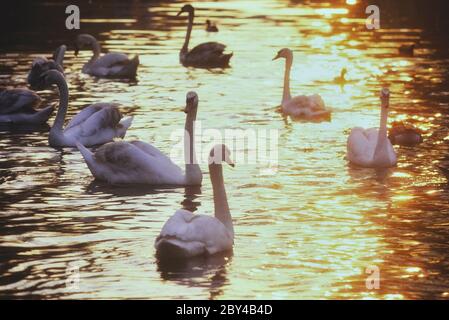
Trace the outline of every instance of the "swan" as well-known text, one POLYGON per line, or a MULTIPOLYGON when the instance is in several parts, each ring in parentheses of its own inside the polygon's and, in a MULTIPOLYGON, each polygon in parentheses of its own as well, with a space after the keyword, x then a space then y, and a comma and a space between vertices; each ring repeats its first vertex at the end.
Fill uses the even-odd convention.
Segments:
POLYGON ((203 68, 225 68, 229 66, 229 62, 234 53, 224 54, 226 46, 223 44, 215 42, 207 42, 199 45, 189 51, 188 47, 192 30, 194 17, 194 7, 188 4, 183 6, 181 10, 177 15, 178 16, 185 12, 188 13, 188 18, 189 20, 184 44, 180 52, 180 62, 187 67, 189 66, 203 68))
POLYGON ((31 68, 27 77, 27 81, 31 88, 40 90, 43 89, 42 83, 40 83, 42 79, 42 74, 49 70, 57 70, 64 74, 63 65, 63 61, 66 50, 67 49, 65 45, 61 45, 54 51, 52 59, 48 59, 44 57, 39 57, 35 59, 32 64, 31 68))
POLYGON ((54 111, 54 107, 50 106, 40 110, 34 109, 41 104, 41 97, 32 91, 27 89, 16 88, 14 89, 0 89, 0 123, 13 124, 44 124, 54 111))
POLYGON ((221 252, 232 250, 234 236, 233 223, 229 208, 223 179, 222 164, 223 161, 234 167, 234 163, 230 159, 230 153, 228 149, 225 145, 217 145, 210 151, 209 164, 209 169, 213 190, 215 217, 204 215, 194 214, 191 212, 183 209, 177 210, 173 216, 168 219, 155 241, 156 256, 161 259, 172 258, 189 258, 202 255, 212 255, 221 252))
POLYGON ((357 166, 373 168, 384 168, 396 166, 397 161, 397 157, 393 147, 387 136, 387 122, 389 103, 389 98, 390 94, 388 89, 385 88, 381 90, 381 117, 379 130, 375 128, 368 129, 366 130, 358 127, 352 129, 347 142, 347 156, 349 161, 357 166))
POLYGON ((219 31, 217 26, 208 19, 206 21, 206 31, 209 32, 217 32, 219 31))
POLYGON ((127 142, 113 142, 106 144, 101 147, 93 154, 80 143, 76 144, 78 148, 85 160, 93 176, 98 179, 113 184, 139 184, 162 185, 201 185, 202 179, 202 173, 196 158, 194 136, 194 122, 196 118, 198 103, 198 95, 194 92, 188 92, 186 99, 186 107, 184 111, 186 114, 184 144, 185 166, 185 175, 180 167, 173 163, 170 158, 165 155, 155 147, 147 143, 139 141, 127 142))
POLYGON ((284 86, 281 106, 281 110, 285 115, 289 115, 293 118, 310 120, 328 118, 330 117, 330 110, 326 109, 324 102, 320 96, 316 94, 309 96, 302 95, 291 98, 290 87, 290 73, 293 61, 293 54, 291 50, 287 48, 284 48, 279 51, 273 59, 274 60, 281 58, 286 58, 286 64, 284 78, 284 86))
POLYGON ((414 146, 423 142, 423 139, 420 130, 409 124, 399 123, 393 123, 388 136, 390 140, 393 145, 410 146, 414 146))
POLYGON ((101 56, 100 55, 101 50, 100 45, 96 39, 92 35, 86 34, 79 34, 76 40, 75 47, 75 56, 77 56, 80 49, 86 46, 90 46, 93 52, 93 56, 91 58, 82 68, 82 72, 90 75, 102 78, 130 78, 132 79, 136 77, 137 70, 139 63, 139 57, 136 55, 131 59, 126 55, 122 53, 107 53, 101 56))
POLYGON ((116 104, 108 103, 99 103, 93 104, 85 108, 74 117, 67 125, 65 129, 63 129, 65 117, 67 112, 69 95, 67 84, 63 74, 55 70, 50 70, 43 74, 43 82, 46 88, 54 84, 58 87, 60 98, 59 106, 55 120, 49 134, 49 144, 53 147, 75 147, 77 141, 88 146, 104 144, 111 141, 117 137, 124 137, 132 122, 132 117, 122 119, 122 115, 119 110, 116 104))

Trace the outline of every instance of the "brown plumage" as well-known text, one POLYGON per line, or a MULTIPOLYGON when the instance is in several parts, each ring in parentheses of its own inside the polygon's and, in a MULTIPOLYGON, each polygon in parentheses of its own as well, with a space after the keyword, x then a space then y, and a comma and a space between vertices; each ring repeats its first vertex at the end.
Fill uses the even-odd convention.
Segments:
POLYGON ((405 124, 401 122, 394 122, 391 127, 389 131, 389 138, 392 144, 406 146, 414 146, 422 142, 423 140, 420 130, 410 124, 405 124))

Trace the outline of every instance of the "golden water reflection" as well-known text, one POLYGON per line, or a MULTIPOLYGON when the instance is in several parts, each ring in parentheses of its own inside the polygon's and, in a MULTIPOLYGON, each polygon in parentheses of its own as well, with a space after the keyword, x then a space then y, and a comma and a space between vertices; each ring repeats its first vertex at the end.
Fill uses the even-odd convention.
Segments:
MULTIPOLYGON (((350 4, 332 7, 327 3, 311 6, 289 4, 285 1, 230 1, 195 3, 198 15, 191 45, 206 41, 221 41, 233 52, 232 68, 221 72, 187 69, 179 66, 178 53, 185 34, 185 20, 174 18, 181 3, 135 4, 119 18, 91 17, 84 19, 83 32, 104 28, 97 34, 105 49, 140 54, 141 65, 137 82, 118 82, 94 79, 79 72, 90 54, 84 50, 77 59, 69 51, 65 64, 71 95, 70 117, 86 104, 102 100, 119 102, 135 119, 127 138, 149 141, 168 153, 172 145, 170 134, 184 125, 184 114, 179 111, 188 90, 196 90, 200 98, 199 116, 204 128, 279 130, 279 164, 275 175, 260 174, 260 166, 240 164, 233 170, 226 169, 225 178, 236 231, 235 248, 232 256, 210 261, 193 261, 174 270, 158 264, 154 256, 153 242, 164 222, 179 206, 209 214, 213 207, 211 187, 207 176, 200 190, 129 188, 113 188, 94 182, 80 155, 74 149, 56 150, 48 147, 46 129, 30 132, 0 131, 0 205, 2 209, 1 248, 4 269, 0 284, 0 296, 13 297, 80 298, 150 298, 251 299, 356 298, 361 299, 446 298, 449 284, 448 255, 447 188, 445 179, 435 167, 447 152, 448 61, 433 55, 433 44, 418 49, 416 57, 402 57, 397 54, 398 43, 419 39, 421 29, 385 29, 372 33, 362 28, 365 20, 349 16, 350 4), (346 137, 353 126, 371 127, 379 124, 378 90, 387 84, 392 92, 391 121, 408 120, 424 131, 424 143, 415 149, 398 148, 399 164, 397 168, 380 171, 348 167, 345 157, 346 137), (282 94, 283 65, 270 59, 282 47, 290 47, 295 55, 291 79, 292 93, 319 93, 333 111, 332 121, 324 123, 294 123, 285 120, 275 111, 282 94), (380 290, 369 290, 366 286, 366 268, 378 266, 381 272, 380 290), (80 269, 80 282, 77 288, 67 286, 67 267, 74 263, 80 269), (205 34, 203 22, 208 18, 218 21, 219 34, 205 34), (343 67, 348 70, 346 86, 333 82, 343 67)), ((13 87, 25 84, 26 74, 33 58, 46 52, 30 46, 31 54, 15 50, 0 54, 0 63, 11 68, 0 76, 1 84, 13 87)), ((45 90, 41 95, 52 102, 58 100, 54 92, 45 90)))

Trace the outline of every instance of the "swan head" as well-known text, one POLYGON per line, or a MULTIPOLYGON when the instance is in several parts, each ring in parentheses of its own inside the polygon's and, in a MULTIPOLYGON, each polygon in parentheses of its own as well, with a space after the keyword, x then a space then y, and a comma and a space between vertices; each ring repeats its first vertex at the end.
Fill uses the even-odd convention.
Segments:
POLYGON ((293 54, 291 50, 287 48, 284 48, 279 51, 278 51, 277 55, 271 60, 276 60, 280 58, 284 58, 286 59, 293 58, 293 54))
POLYGON ((56 84, 61 81, 65 82, 65 80, 64 75, 59 71, 54 69, 45 72, 41 75, 40 84, 44 87, 46 88, 52 86, 50 85, 56 84))
POLYGON ((74 46, 75 48, 75 56, 77 56, 79 52, 79 50, 87 46, 90 46, 92 43, 93 36, 92 36, 88 34, 79 34, 76 39, 75 42, 74 46))
POLYGON ((186 106, 184 110, 185 113, 187 114, 193 112, 191 111, 196 111, 196 110, 198 106, 199 99, 197 94, 195 93, 197 92, 190 91, 192 92, 188 92, 186 96, 186 106))
POLYGON ((389 107, 389 103, 390 93, 389 89, 385 88, 383 88, 380 93, 381 104, 382 108, 387 108, 389 107))
POLYGON ((178 13, 177 16, 179 16, 183 13, 186 12, 190 14, 193 14, 194 13, 194 9, 192 5, 188 4, 187 4, 185 5, 184 5, 178 13))
POLYGON ((209 157, 209 165, 213 164, 218 165, 222 163, 222 162, 226 162, 228 164, 232 167, 236 166, 235 165, 233 161, 232 161, 230 157, 231 153, 227 146, 223 144, 217 144, 211 149, 209 157))

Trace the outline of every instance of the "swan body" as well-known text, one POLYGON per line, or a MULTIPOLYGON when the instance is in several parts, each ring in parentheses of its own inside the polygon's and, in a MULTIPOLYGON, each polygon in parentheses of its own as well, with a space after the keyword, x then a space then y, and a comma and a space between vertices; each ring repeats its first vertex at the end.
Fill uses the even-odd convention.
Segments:
POLYGON ((234 233, 232 219, 229 209, 226 193, 224 185, 221 161, 225 161, 232 166, 234 165, 229 158, 230 152, 224 145, 217 145, 212 149, 209 164, 210 175, 213 188, 215 217, 203 215, 195 214, 186 210, 178 210, 165 224, 155 242, 156 255, 161 259, 172 258, 189 258, 202 255, 213 255, 217 253, 232 250, 233 245, 234 233))
POLYGON ((92 36, 88 34, 82 34, 77 37, 75 55, 77 55, 80 47, 89 46, 93 49, 93 55, 89 61, 83 66, 82 71, 83 73, 102 78, 130 78, 132 79, 136 77, 137 71, 139 64, 139 58, 136 54, 133 58, 130 58, 126 55, 122 53, 107 53, 100 56, 101 48, 97 40, 92 36))
POLYGON ((324 102, 318 94, 306 96, 306 95, 297 96, 292 98, 290 91, 290 73, 293 61, 293 52, 289 49, 285 48, 280 50, 273 60, 284 58, 286 59, 286 65, 284 77, 284 87, 283 96, 281 104, 281 109, 282 113, 296 119, 314 120, 325 119, 329 119, 331 112, 325 106, 324 102))
POLYGON ((61 44, 55 51, 52 59, 47 59, 44 57, 39 57, 34 60, 31 68, 29 73, 27 77, 27 81, 31 88, 40 90, 43 89, 42 79, 42 75, 47 71, 52 70, 57 70, 64 74, 63 67, 63 61, 66 50, 66 46, 61 44))
POLYGON ((178 15, 187 12, 189 16, 189 19, 186 36, 184 44, 180 52, 180 62, 187 67, 189 66, 201 68, 224 68, 229 67, 229 62, 234 53, 224 54, 226 46, 223 44, 216 42, 208 42, 200 44, 189 51, 188 47, 193 26, 194 14, 194 8, 190 5, 184 5, 178 15))
POLYGON ((206 19, 206 31, 209 32, 217 32, 219 31, 217 26, 208 19, 207 21, 206 19))
POLYGON ((43 74, 45 86, 49 87, 53 84, 57 85, 59 90, 60 100, 57 114, 49 135, 49 144, 53 147, 75 147, 77 142, 87 146, 99 145, 109 142, 118 137, 123 138, 132 122, 132 117, 123 119, 122 115, 118 108, 118 104, 108 103, 96 103, 85 108, 74 117, 63 130, 64 121, 68 106, 68 100, 69 96, 67 84, 63 75, 59 71, 51 70, 43 74))
POLYGON ((187 113, 185 131, 185 174, 180 167, 173 163, 171 159, 155 147, 150 144, 141 141, 123 142, 113 142, 103 145, 93 154, 81 144, 77 144, 79 150, 83 156, 91 172, 95 178, 113 184, 138 184, 161 185, 201 185, 202 179, 201 169, 197 163, 195 154, 194 141, 193 124, 196 118, 198 99, 196 93, 192 92, 187 94, 187 100, 185 112, 187 113))
POLYGON ((392 127, 389 132, 389 139, 393 145, 410 146, 414 146, 421 143, 423 140, 422 136, 419 130, 414 127, 410 125, 405 125, 402 123, 395 123, 392 127))
POLYGON ((39 106, 41 102, 41 98, 34 92, 30 90, 17 88, 15 89, 5 89, 0 91, 0 123, 15 124, 44 124, 55 110, 52 106, 39 110, 34 109, 39 106))
POLYGON ((365 129, 357 127, 352 129, 347 142, 347 156, 349 161, 353 164, 361 167, 374 168, 386 168, 395 166, 397 162, 397 157, 393 147, 387 136, 387 119, 389 103, 389 92, 386 88, 381 91, 382 107, 380 129, 373 128, 365 130, 365 129))

